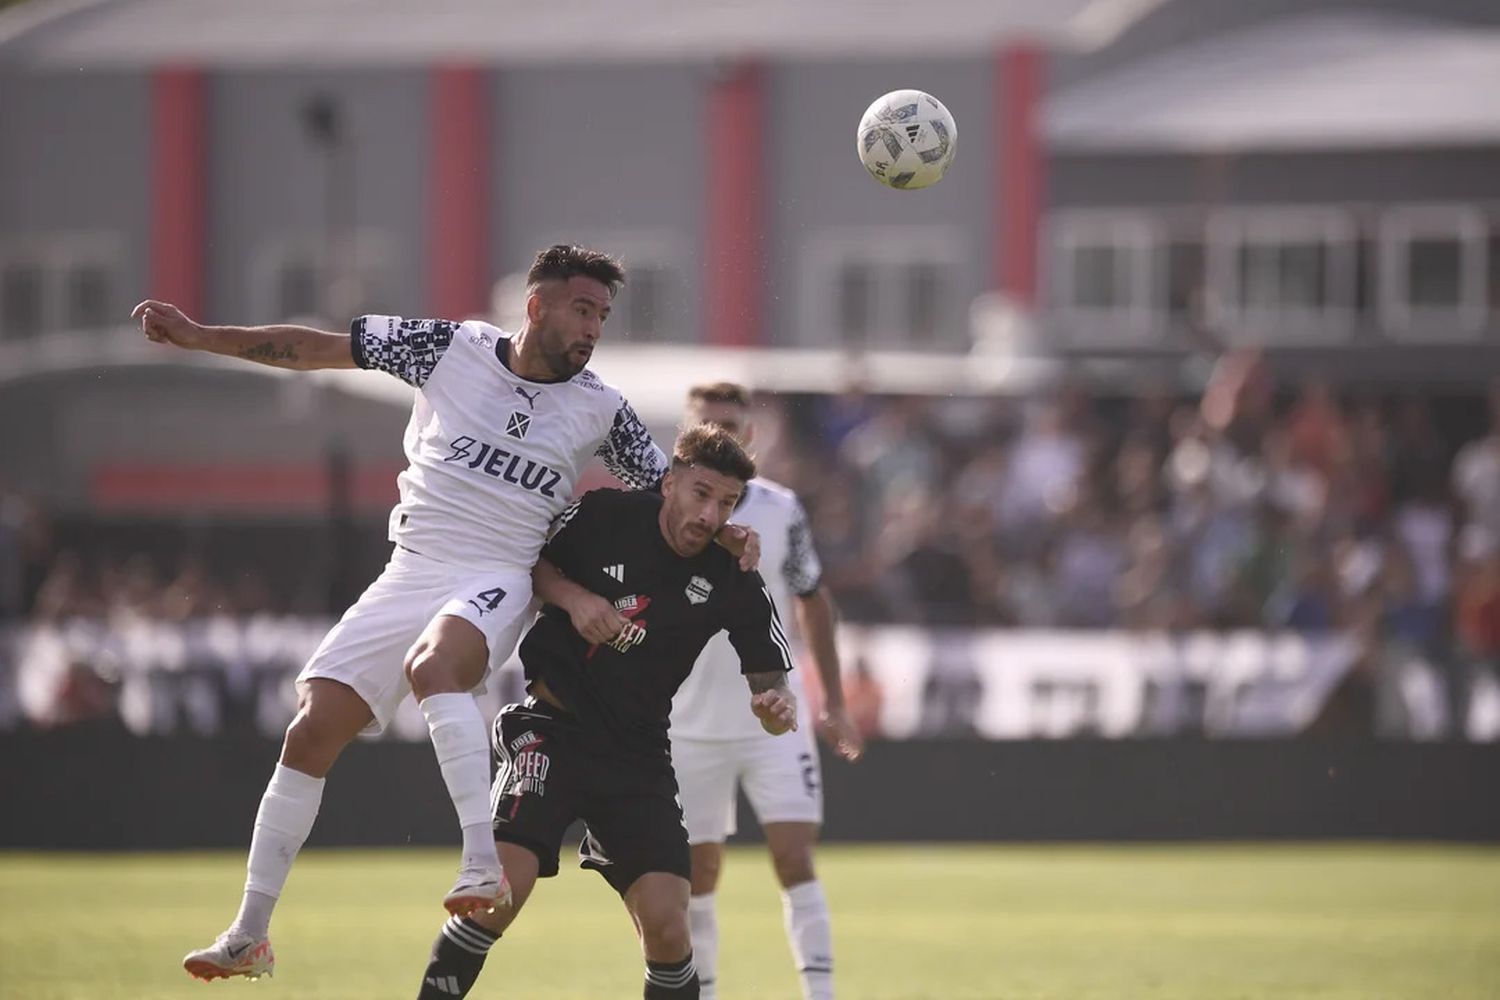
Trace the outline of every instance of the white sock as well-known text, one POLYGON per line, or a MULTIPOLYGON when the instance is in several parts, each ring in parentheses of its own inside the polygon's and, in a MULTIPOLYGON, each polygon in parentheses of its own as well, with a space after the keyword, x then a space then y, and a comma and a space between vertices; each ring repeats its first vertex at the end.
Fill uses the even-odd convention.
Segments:
POLYGON ((820 883, 814 880, 791 887, 783 892, 784 917, 788 938, 801 978, 804 1000, 833 1000, 833 960, 830 916, 826 899, 820 883))
POLYGON ((264 794, 255 820, 247 868, 247 878, 241 908, 231 927, 259 937, 267 936, 270 918, 299 850, 311 831, 320 806, 325 780, 311 776, 278 763, 264 794))
POLYGON ((494 868, 498 866, 492 826, 490 799, 490 752, 486 725, 474 697, 466 693, 442 693, 428 696, 419 703, 429 727, 434 749, 463 833, 463 867, 494 868))
POLYGON ((715 1000, 716 994, 718 936, 714 893, 691 896, 689 902, 689 919, 694 963, 698 972, 700 988, 700 1000, 715 1000))

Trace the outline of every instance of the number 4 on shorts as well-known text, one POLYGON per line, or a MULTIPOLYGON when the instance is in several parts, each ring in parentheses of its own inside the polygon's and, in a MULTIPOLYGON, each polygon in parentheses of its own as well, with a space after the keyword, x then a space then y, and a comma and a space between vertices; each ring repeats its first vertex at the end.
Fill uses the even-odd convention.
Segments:
POLYGON ((470 604, 476 607, 481 615, 496 609, 506 596, 506 590, 499 588, 493 588, 481 592, 469 600, 470 604))

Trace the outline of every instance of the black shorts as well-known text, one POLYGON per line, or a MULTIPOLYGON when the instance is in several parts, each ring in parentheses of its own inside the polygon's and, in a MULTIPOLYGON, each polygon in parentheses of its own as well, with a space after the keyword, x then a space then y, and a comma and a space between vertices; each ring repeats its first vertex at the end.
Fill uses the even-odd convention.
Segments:
POLYGON ((558 874, 561 843, 570 824, 581 818, 588 829, 579 849, 581 867, 597 870, 621 896, 646 872, 663 872, 690 878, 690 855, 674 773, 665 754, 659 766, 639 757, 622 757, 587 739, 572 715, 533 698, 505 707, 494 722, 492 742, 497 772, 492 794, 494 840, 523 846, 538 856, 540 878, 558 874))

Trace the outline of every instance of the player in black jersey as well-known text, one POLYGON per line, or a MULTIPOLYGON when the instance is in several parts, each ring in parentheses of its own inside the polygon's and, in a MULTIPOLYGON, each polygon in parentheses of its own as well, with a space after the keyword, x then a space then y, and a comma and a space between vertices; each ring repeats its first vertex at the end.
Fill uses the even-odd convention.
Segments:
POLYGON ((727 630, 749 687, 748 706, 768 732, 779 734, 796 729, 796 703, 785 682, 791 656, 771 598, 759 574, 740 570, 733 555, 709 542, 730 517, 756 466, 732 436, 721 428, 699 424, 679 436, 661 494, 599 490, 586 495, 561 514, 534 575, 536 592, 547 604, 519 648, 531 697, 502 711, 492 731, 498 769, 492 797, 495 841, 514 894, 510 905, 447 922, 436 941, 418 1000, 443 1000, 468 994, 488 951, 523 906, 538 879, 558 873, 561 839, 574 819, 586 822, 580 864, 598 871, 622 897, 638 930, 647 967, 645 998, 698 998, 688 923, 690 857, 670 756, 668 729, 672 697, 712 635, 727 630))

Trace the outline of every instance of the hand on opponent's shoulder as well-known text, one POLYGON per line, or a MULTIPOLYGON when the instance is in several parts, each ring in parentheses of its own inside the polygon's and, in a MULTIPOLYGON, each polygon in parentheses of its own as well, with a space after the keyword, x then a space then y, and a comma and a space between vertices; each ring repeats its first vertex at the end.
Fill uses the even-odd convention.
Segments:
POLYGON ((724 526, 715 537, 715 541, 737 558, 738 567, 745 572, 757 570, 760 562, 761 547, 759 534, 752 528, 731 523, 724 526))

